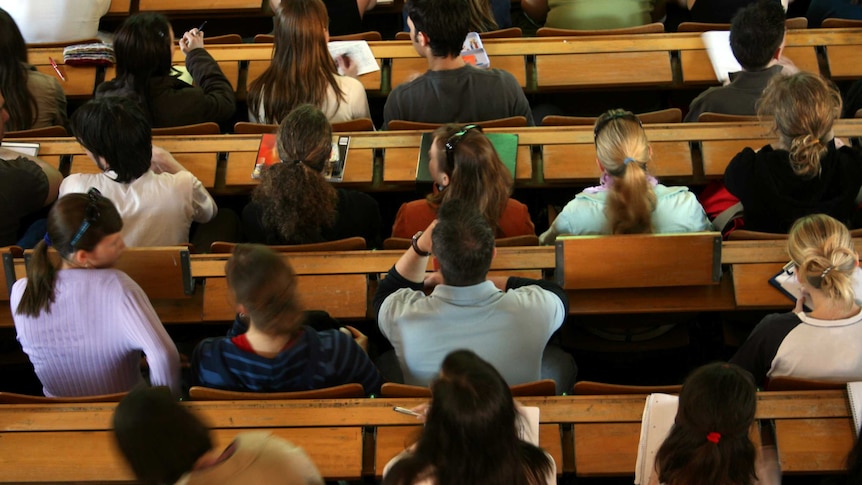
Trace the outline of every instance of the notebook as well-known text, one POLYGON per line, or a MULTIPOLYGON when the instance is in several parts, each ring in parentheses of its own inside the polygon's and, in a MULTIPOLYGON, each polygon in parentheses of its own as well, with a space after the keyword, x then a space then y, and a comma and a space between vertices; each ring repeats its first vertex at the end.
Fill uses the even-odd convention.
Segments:
MULTIPOLYGON (((334 135, 329 160, 326 164, 323 171, 324 178, 330 182, 339 182, 343 181, 350 140, 350 136, 342 136, 334 135)), ((252 174, 252 179, 260 179, 263 171, 273 164, 282 162, 278 154, 276 134, 269 133, 262 135, 261 141, 252 174)))
POLYGON ((4 141, 0 143, 0 147, 7 149, 14 152, 33 157, 37 156, 40 148, 40 144, 38 143, 12 142, 4 141))
POLYGON ((701 34, 701 38, 706 48, 707 53, 718 81, 726 85, 730 80, 730 73, 738 72, 743 70, 733 53, 730 46, 729 35, 730 31, 709 31, 701 34))
POLYGON ((655 456, 673 426, 678 407, 678 396, 658 393, 654 393, 647 397, 644 410, 635 471, 635 478, 634 482, 636 485, 647 484, 655 467, 655 456))
POLYGON ((847 389, 849 401, 855 429, 857 436, 859 436, 862 425, 862 381, 856 381, 847 383, 847 389))
MULTIPOLYGON (((518 134, 496 133, 485 134, 491 142, 503 164, 506 166, 513 178, 515 174, 518 143, 518 134)), ((423 133, 420 145, 419 155, 416 172, 416 182, 433 183, 429 168, 429 152, 433 139, 433 133, 423 133)))
MULTIPOLYGON (((801 294, 801 286, 797 278, 796 271, 796 267, 793 262, 789 262, 775 275, 769 280, 769 284, 777 289, 795 303, 801 294)), ((862 268, 857 267, 853 273, 852 284, 857 303, 860 301, 859 298, 862 294, 862 268)), ((806 301, 805 308, 807 312, 813 310, 806 301)))

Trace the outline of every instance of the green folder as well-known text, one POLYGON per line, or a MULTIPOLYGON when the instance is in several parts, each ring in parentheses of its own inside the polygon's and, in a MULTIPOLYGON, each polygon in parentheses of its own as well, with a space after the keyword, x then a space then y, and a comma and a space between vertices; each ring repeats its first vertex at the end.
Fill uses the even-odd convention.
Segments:
MULTIPOLYGON (((503 164, 506 166, 513 178, 515 177, 518 142, 518 135, 505 133, 489 133, 485 134, 491 142, 503 164)), ((416 182, 433 183, 429 169, 429 152, 433 138, 433 133, 424 133, 421 140, 419 156, 416 172, 416 182)))

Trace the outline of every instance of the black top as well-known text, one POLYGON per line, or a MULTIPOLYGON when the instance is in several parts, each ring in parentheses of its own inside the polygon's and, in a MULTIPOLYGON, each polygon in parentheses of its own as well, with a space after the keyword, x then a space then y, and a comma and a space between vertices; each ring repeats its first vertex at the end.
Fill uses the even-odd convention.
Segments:
MULTIPOLYGON (((338 198, 336 220, 332 227, 321 228, 321 240, 306 242, 310 243, 330 241, 358 236, 365 238, 367 247, 374 248, 380 246, 380 237, 382 224, 378 204, 372 197, 367 194, 353 190, 337 189, 338 198)), ((265 228, 262 223, 262 207, 252 201, 244 208, 242 216, 243 228, 247 242, 274 245, 296 244, 296 242, 287 240, 275 231, 265 228)))
POLYGON ((729 192, 741 200, 744 208, 745 229, 776 233, 787 233, 795 220, 803 216, 816 213, 825 213, 847 224, 856 206, 855 200, 862 186, 862 156, 847 146, 836 150, 834 141, 828 144, 829 150, 821 160, 821 174, 812 178, 806 179, 794 174, 789 161, 789 152, 782 150, 773 150, 769 144, 757 152, 747 147, 730 162, 724 176, 725 185, 729 192))
POLYGON ((49 184, 48 178, 40 166, 27 158, 20 157, 13 160, 0 159, 0 246, 14 245, 18 240, 18 230, 21 219, 43 207, 48 196, 49 184))
POLYGON ((331 36, 338 36, 363 32, 363 26, 361 17, 356 0, 324 0, 325 5, 329 16, 329 24, 328 31, 331 36))

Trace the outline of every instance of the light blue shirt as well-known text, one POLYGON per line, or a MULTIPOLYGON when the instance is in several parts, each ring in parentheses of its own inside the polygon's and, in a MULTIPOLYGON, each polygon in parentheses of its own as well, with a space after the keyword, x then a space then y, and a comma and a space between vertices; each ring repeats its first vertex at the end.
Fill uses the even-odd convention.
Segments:
MULTIPOLYGON (((652 222, 655 233, 677 233, 707 231, 714 229, 696 197, 685 187, 668 187, 657 183, 654 187, 657 203, 652 216, 652 222)), ((540 236, 540 244, 552 244, 558 235, 602 235, 611 233, 607 218, 604 211, 608 190, 598 189, 588 189, 578 195, 568 203, 552 224, 550 228, 540 236)))

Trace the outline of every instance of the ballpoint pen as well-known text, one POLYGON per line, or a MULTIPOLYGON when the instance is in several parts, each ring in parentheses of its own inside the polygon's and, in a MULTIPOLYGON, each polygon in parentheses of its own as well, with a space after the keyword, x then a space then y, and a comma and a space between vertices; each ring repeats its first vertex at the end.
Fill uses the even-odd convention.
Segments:
POLYGON ((57 64, 52 57, 48 57, 51 65, 53 69, 60 78, 62 80, 66 83, 66 78, 60 70, 57 64))

